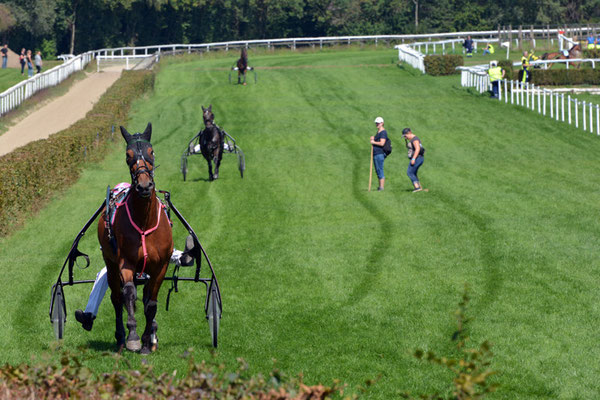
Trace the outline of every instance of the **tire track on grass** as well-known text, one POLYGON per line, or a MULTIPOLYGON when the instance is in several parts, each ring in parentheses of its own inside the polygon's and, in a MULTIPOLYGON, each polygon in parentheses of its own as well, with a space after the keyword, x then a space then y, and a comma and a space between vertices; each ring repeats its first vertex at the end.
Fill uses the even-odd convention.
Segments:
MULTIPOLYGON (((337 136, 351 152, 355 159, 352 169, 352 196, 371 216, 378 223, 380 233, 377 237, 377 241, 367 250, 368 255, 366 259, 365 270, 359 282, 348 296, 347 305, 352 305, 361 302, 372 290, 383 268, 382 259, 383 255, 387 253, 391 246, 391 239, 393 232, 393 225, 374 201, 369 200, 364 189, 360 189, 363 184, 360 178, 361 167, 360 156, 361 148, 349 138, 349 134, 337 136)), ((368 112, 354 104, 349 100, 356 98, 355 93, 347 90, 344 81, 334 76, 324 81, 330 82, 329 87, 333 89, 328 92, 334 95, 340 103, 352 110, 366 120, 370 117, 368 112), (339 90, 347 91, 344 95, 339 90)), ((341 125, 331 119, 326 107, 320 107, 311 95, 301 88, 301 93, 304 99, 329 127, 331 132, 339 131, 341 125)))

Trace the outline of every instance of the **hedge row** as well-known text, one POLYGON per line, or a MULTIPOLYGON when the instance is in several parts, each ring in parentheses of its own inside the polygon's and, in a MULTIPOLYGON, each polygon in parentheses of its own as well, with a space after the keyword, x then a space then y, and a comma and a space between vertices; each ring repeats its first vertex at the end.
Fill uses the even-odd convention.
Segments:
POLYGON ((464 65, 464 61, 462 55, 429 55, 424 58, 425 70, 428 75, 436 76, 443 75, 448 75, 457 74, 458 72, 456 68, 464 65))
MULTIPOLYGON (((124 71, 120 79, 111 86, 85 118, 78 121, 70 127, 53 135, 48 138, 32 142, 0 158, 0 236, 4 236, 22 223, 25 218, 35 210, 56 191, 62 189, 77 179, 84 163, 90 161, 97 161, 103 158, 108 141, 113 139, 112 127, 117 127, 126 123, 130 106, 133 100, 154 87, 154 73, 147 71, 124 71)), ((113 135, 120 135, 118 129, 113 135)))
POLYGON ((583 52, 583 58, 591 58, 596 59, 600 58, 600 49, 584 49, 583 52))
POLYGON ((532 78, 531 82, 536 85, 553 86, 564 86, 588 84, 591 85, 600 85, 600 70, 571 68, 569 69, 556 70, 550 69, 548 70, 534 69, 532 73, 532 78))

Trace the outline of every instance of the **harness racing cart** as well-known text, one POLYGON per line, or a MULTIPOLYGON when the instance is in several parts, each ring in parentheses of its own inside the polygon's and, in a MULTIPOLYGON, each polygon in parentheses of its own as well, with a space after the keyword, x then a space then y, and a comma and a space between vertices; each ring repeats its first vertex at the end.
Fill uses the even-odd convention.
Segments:
MULTIPOLYGON (((232 81, 232 72, 237 71, 235 72, 239 71, 239 69, 235 63, 234 64, 229 73, 229 82, 231 85, 232 81)), ((254 82, 256 85, 257 81, 257 76, 256 72, 254 68, 250 66, 249 65, 246 69, 246 71, 252 71, 254 78, 254 82)), ((244 76, 244 83, 246 78, 244 76)))
MULTIPOLYGON (((236 143, 235 139, 217 125, 217 128, 223 137, 224 141, 223 151, 230 154, 232 153, 236 154, 238 161, 238 167, 242 179, 245 169, 245 157, 241 148, 236 143)), ((202 155, 201 140, 201 135, 203 131, 201 131, 190 140, 186 149, 183 153, 181 159, 181 171, 183 175, 183 180, 186 181, 188 170, 188 157, 192 155, 202 155)))
MULTIPOLYGON (((217 348, 219 327, 222 311, 222 305, 220 289, 211 263, 195 232, 172 203, 170 192, 166 191, 158 191, 164 196, 164 200, 160 199, 172 224, 171 211, 177 217, 183 226, 193 238, 194 246, 190 253, 194 258, 196 267, 194 277, 179 277, 180 265, 175 265, 171 276, 167 276, 163 279, 171 281, 171 287, 168 292, 166 300, 166 312, 169 307, 170 296, 173 291, 178 292, 178 281, 186 281, 205 284, 206 292, 204 310, 209 326, 213 347, 217 348), (203 258, 211 271, 207 277, 201 277, 201 264, 203 258)), ((51 297, 49 313, 51 322, 53 326, 56 339, 63 339, 67 313, 64 287, 87 283, 94 283, 94 280, 74 280, 74 267, 79 257, 83 257, 86 263, 82 270, 90 266, 89 256, 78 250, 78 246, 81 239, 85 234, 87 230, 102 212, 109 214, 114 197, 113 191, 108 186, 106 199, 84 226, 76 237, 61 269, 57 280, 51 289, 51 297), (63 281, 63 274, 68 264, 68 279, 63 281)), ((149 278, 146 274, 138 277, 136 273, 135 284, 145 284, 149 278)))

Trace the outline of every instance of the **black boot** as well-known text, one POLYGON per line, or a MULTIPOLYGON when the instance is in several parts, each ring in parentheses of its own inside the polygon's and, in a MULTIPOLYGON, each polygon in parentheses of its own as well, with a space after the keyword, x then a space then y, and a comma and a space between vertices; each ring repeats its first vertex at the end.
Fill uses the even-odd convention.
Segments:
POLYGON ((93 314, 89 312, 85 312, 79 309, 75 311, 75 317, 77 321, 81 323, 83 328, 88 331, 91 331, 93 324, 94 319, 96 318, 93 314))
POLYGON ((190 266, 194 265, 194 258, 191 254, 192 249, 193 251, 194 245, 194 241, 192 235, 188 235, 186 239, 186 242, 184 250, 179 262, 180 266, 190 266))

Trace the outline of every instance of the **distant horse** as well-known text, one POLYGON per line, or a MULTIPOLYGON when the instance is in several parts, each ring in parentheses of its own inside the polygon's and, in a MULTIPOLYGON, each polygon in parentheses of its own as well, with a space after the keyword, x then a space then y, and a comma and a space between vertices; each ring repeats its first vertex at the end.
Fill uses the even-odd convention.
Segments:
POLYGON ((212 112, 212 104, 207 108, 202 107, 205 129, 199 134, 200 138, 199 142, 202 154, 208 163, 209 175, 210 180, 216 180, 218 177, 219 169, 223 154, 224 148, 224 136, 219 128, 214 123, 214 115, 212 112), (215 170, 213 175, 212 164, 213 162, 215 166, 215 170))
MULTIPOLYGON (((541 58, 543 60, 553 60, 558 59, 562 60, 567 59, 580 59, 583 53, 580 45, 576 44, 568 51, 564 51, 548 53, 544 53, 541 58)), ((571 63, 578 68, 580 65, 579 61, 575 63, 571 63)), ((548 68, 552 68, 556 63, 551 63, 548 68)))
POLYGON ((120 127, 122 135, 127 142, 126 159, 131 177, 131 187, 125 199, 118 203, 114 216, 110 218, 103 213, 98 222, 98 236, 107 270, 112 302, 116 316, 116 327, 115 336, 119 349, 125 347, 132 352, 140 350, 143 355, 156 350, 157 341, 156 336, 157 325, 155 319, 157 308, 157 296, 167 270, 169 260, 173 250, 172 232, 169 219, 155 192, 154 176, 154 153, 150 142, 152 130, 150 122, 143 133, 129 134, 124 127, 120 127), (150 277, 143 290, 143 301, 146 324, 141 340, 136 332, 137 323, 134 315, 137 292, 134 282, 134 275, 144 273, 150 277), (127 311, 127 325, 129 333, 126 342, 123 321, 123 305, 127 311))
POLYGON ((248 60, 246 48, 242 48, 240 57, 237 61, 238 75, 238 84, 242 83, 241 82, 241 77, 243 74, 243 85, 246 85, 246 74, 248 67, 248 60))

